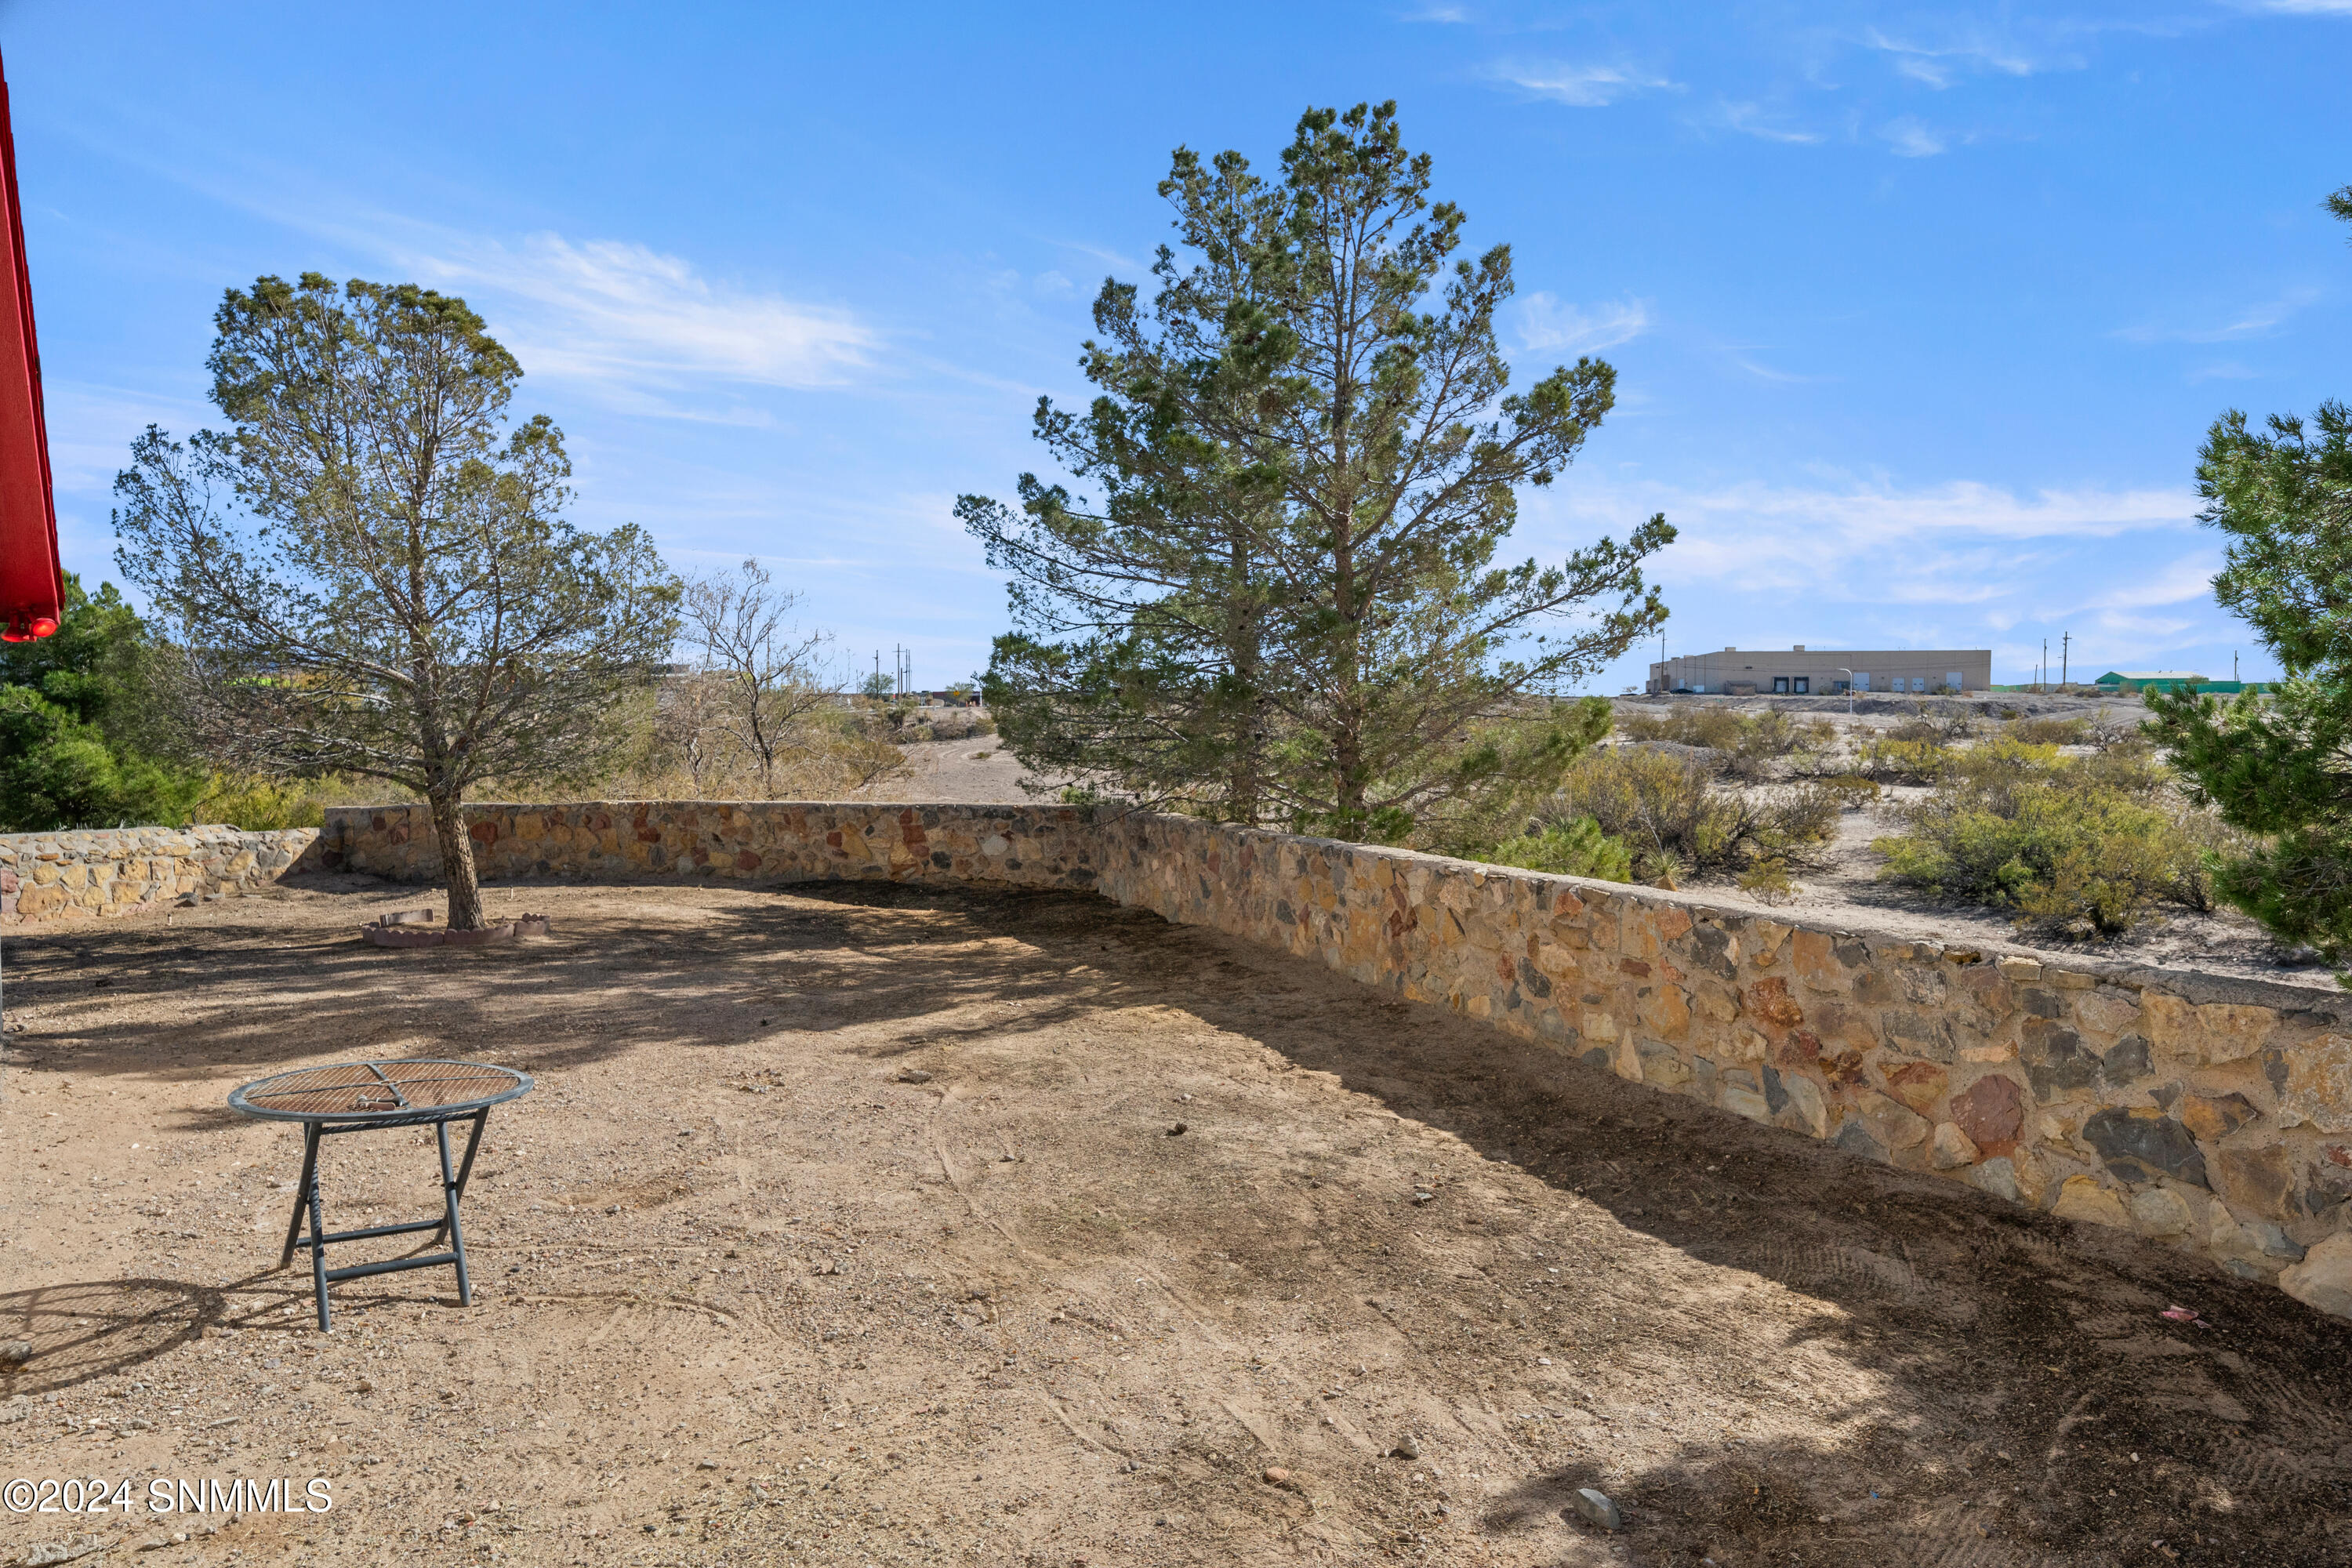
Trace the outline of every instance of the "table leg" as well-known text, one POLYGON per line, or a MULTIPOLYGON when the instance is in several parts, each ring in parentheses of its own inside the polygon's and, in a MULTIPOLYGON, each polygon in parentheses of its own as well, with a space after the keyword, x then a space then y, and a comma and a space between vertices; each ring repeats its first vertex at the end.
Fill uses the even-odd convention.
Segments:
POLYGON ((313 1262, 314 1291, 319 1327, 322 1333, 331 1331, 330 1307, 326 1272, 323 1217, 320 1184, 314 1173, 307 1183, 309 1209, 314 1241, 310 1249, 313 1262))
MULTIPOLYGON (((458 1213, 459 1184, 453 1171, 447 1135, 447 1123, 444 1121, 436 1124, 445 1193, 446 1223, 455 1263, 461 1307, 471 1307, 470 1283, 458 1213)), ((481 1124, 478 1120, 474 1133, 478 1139, 481 1124)), ((468 1148, 468 1166, 472 1151, 468 1148)))
MULTIPOLYGON (((317 1158, 320 1138, 319 1123, 305 1123, 305 1152, 301 1175, 297 1184, 297 1195, 279 1266, 280 1269, 290 1265, 307 1207, 310 1206, 310 1193, 315 1180, 317 1158)), ((318 1234, 315 1215, 313 1218, 314 1235, 318 1234)))
MULTIPOLYGON (((460 1204, 484 1133, 488 1112, 486 1108, 470 1118, 472 1123, 464 1156, 458 1167, 456 1178, 456 1201, 460 1204)), ((448 1227, 446 1222, 436 1233, 435 1241, 438 1242, 448 1227)), ((447 1175, 445 1164, 445 1184, 447 1175)))

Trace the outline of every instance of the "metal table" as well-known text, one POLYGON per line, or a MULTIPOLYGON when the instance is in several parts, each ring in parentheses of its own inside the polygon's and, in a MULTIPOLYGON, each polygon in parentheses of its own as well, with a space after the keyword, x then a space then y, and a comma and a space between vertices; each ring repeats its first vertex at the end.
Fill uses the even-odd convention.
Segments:
POLYGON ((490 1065, 443 1059, 401 1059, 340 1063, 280 1074, 241 1086, 229 1096, 230 1108, 248 1117, 303 1123, 305 1161, 279 1268, 289 1266, 299 1247, 310 1249, 319 1327, 323 1333, 331 1328, 328 1286, 343 1279, 429 1267, 454 1266, 461 1305, 471 1306, 471 1291, 458 1209, 491 1107, 530 1092, 534 1080, 520 1071, 490 1065), (319 1147, 325 1136, 431 1124, 437 1137, 445 1209, 438 1218, 326 1234, 318 1170, 319 1147), (327 1245, 426 1230, 448 1237, 448 1251, 330 1269, 323 1259, 327 1245), (452 1121, 472 1121, 462 1162, 453 1170, 447 1128, 452 1121), (302 1235, 306 1213, 310 1234, 302 1235))

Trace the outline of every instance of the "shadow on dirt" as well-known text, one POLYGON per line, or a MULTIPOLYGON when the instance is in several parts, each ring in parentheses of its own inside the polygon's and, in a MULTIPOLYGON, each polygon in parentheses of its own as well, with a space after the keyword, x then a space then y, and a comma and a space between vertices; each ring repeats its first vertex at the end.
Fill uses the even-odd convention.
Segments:
POLYGON ((2066 1564, 2352 1561, 2352 1326, 2323 1318, 2280 1292, 2151 1241, 2074 1226, 1939 1179, 1863 1163, 1828 1146, 1652 1090, 1444 1011, 1350 986, 1335 1005, 1328 979, 1305 963, 1102 901, 898 888, 827 894, 836 905, 954 914, 1033 947, 1037 964, 1067 976, 1083 1010, 1146 1004, 1178 1007, 1377 1098, 1399 1116, 1454 1133, 1487 1160, 1517 1167, 1716 1269, 1771 1281, 1821 1305, 1795 1329, 1763 1337, 1751 1322, 1663 1300, 1617 1331, 1602 1360, 1654 1372, 1667 1393, 1675 1347, 1725 1346, 1750 1360, 1763 1404, 1822 1415, 1792 1366, 1809 1342, 1860 1373, 1877 1391, 1866 1405, 1838 1410, 1853 1437, 1834 1447, 1754 1430, 1627 1476, 1563 1467, 1509 1495, 1483 1523, 1507 1531, 1518 1514, 1562 1514, 1579 1487, 1592 1486, 1624 1502, 1626 1542, 1638 1563, 2066 1564), (2206 1325, 2174 1323, 2158 1315, 2174 1302, 2195 1306, 2206 1325))
MULTIPOLYGON (((1649 1090, 1439 1009, 1341 984, 1313 964, 1076 895, 848 883, 794 886, 775 898, 719 900, 681 919, 615 888, 543 943, 502 950, 390 952, 362 946, 349 929, 131 923, 10 938, 16 991, 41 1024, 12 1043, 73 1074, 261 1072, 347 1040, 350 1054, 488 1054, 540 1074, 639 1047, 722 1049, 772 1034, 898 1022, 913 1029, 858 1048, 880 1059, 1135 1006, 1181 1010, 1375 1099, 1402 1119, 1454 1134, 1486 1163, 1515 1167, 1698 1262, 1727 1288, 1769 1280, 1809 1306, 1769 1329, 1722 1304, 1620 1300, 1578 1346, 1579 1373, 1684 1400, 1677 1369, 1700 1353, 1747 1368, 1757 1422, 1628 1474, 1558 1464, 1491 1507, 1488 1528, 1560 1511, 1588 1484, 1620 1500, 1635 1563, 2000 1564, 2352 1562, 2352 1328, 2154 1242, 2084 1231, 1938 1179, 1858 1163, 1827 1146, 1649 1090), (249 1003, 227 1016, 69 1033, 72 1001, 100 990, 201 1004, 208 982, 233 970, 249 1003), (1834 1410, 1806 1384, 1801 1363, 1825 1352, 1850 1374, 1834 1410), (435 975, 440 1000, 410 1007, 406 980, 435 975), (2198 1309, 2210 1328, 2159 1318, 2175 1301, 2198 1309), (1790 1436, 1836 1429, 1835 1444, 1790 1436)), ((57 1342, 32 1363, 45 1380, 131 1366, 221 1311, 218 1294, 150 1280, 94 1283, 0 1298, 0 1323, 36 1313, 57 1342)), ((1529 1322, 1509 1280, 1447 1286, 1451 1316, 1494 1334, 1529 1322)), ((1555 1378, 1542 1395, 1489 1389, 1494 1419, 1563 1420, 1555 1378)), ((1499 1217, 1457 1221, 1507 1247, 1528 1240, 1499 1217)), ((421 899, 355 897, 352 920, 421 899)))
POLYGON ((308 1328, 311 1322, 310 1277, 306 1266, 262 1272, 214 1288, 155 1276, 82 1280, 0 1293, 0 1342, 23 1342, 30 1351, 27 1361, 0 1364, 0 1411, 21 1395, 35 1399, 108 1377, 135 1375, 141 1366, 214 1329, 308 1328))

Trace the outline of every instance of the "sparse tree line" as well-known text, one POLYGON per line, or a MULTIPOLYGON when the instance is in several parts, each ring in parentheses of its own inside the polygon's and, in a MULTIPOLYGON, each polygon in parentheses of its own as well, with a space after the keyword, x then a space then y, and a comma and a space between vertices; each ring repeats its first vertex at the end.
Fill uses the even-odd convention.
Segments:
MULTIPOLYGON (((1032 425, 1064 477, 1019 476, 1012 503, 966 494, 956 512, 1009 583, 1011 629, 996 639, 981 689, 1009 750, 1053 795, 1630 880, 1727 872, 1769 899, 1888 780, 1933 787, 1880 845, 1892 876, 2048 925, 2114 935, 2164 903, 2230 902, 2341 967, 2352 961, 2352 414, 2337 403, 2256 429, 2234 411, 2214 425, 2197 470, 2208 521, 2231 539, 2216 593, 2280 658, 2288 679, 2261 699, 2151 695, 2146 735, 2105 735, 2089 763, 2028 722, 1975 745, 1924 724, 1848 753, 1778 717, 1696 719, 1611 749, 1612 705, 1576 690, 1666 619, 1644 566, 1675 534, 1661 516, 1546 561, 1498 561, 1524 491, 1558 479, 1614 405, 1615 370, 1588 356, 1516 386, 1496 326, 1515 285, 1508 247, 1465 252, 1465 224, 1384 105, 1308 111, 1272 173, 1180 147, 1160 188, 1177 230, 1143 284, 1106 279, 1078 366, 1096 392, 1083 411, 1040 398, 1032 425)), ((71 583, 59 634, 0 650, 0 830, 209 819, 269 826, 311 817, 327 800, 401 794, 432 807, 459 927, 481 918, 461 805, 484 789, 779 797, 847 794, 902 770, 908 720, 885 678, 853 684, 763 566, 681 579, 639 527, 576 527, 562 436, 546 416, 511 417, 520 367, 464 301, 415 287, 300 277, 226 293, 208 367, 226 428, 178 440, 150 427, 117 482, 118 567, 152 609, 71 583)), ((2352 186, 2327 204, 2352 221, 2352 186)))
POLYGON ((462 804, 482 792, 597 787, 625 793, 854 790, 902 765, 888 731, 903 716, 845 697, 822 636, 793 626, 794 602, 754 560, 731 572, 679 579, 635 524, 595 533, 569 521, 569 468, 561 434, 545 416, 509 419, 520 366, 462 301, 415 288, 308 276, 229 291, 215 317, 212 397, 230 426, 177 440, 151 426, 116 482, 117 565, 152 606, 142 619, 110 584, 90 597, 74 582, 60 634, 0 652, 0 830, 200 819, 288 826, 335 798, 408 797, 430 807, 448 878, 451 924, 467 930, 482 918, 462 804))

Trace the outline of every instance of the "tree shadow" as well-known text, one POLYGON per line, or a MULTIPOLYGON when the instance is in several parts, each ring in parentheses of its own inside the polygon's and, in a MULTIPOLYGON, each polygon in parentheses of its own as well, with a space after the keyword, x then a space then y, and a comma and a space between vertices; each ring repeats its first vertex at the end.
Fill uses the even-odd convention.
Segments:
MULTIPOLYGON (((658 902, 631 907, 625 888, 602 890, 611 911, 567 910, 551 938, 498 948, 387 950, 363 943, 355 930, 368 915, 420 902, 417 893, 347 893, 350 923, 332 926, 170 925, 149 919, 10 933, 11 1016, 37 1021, 7 1041, 17 1062, 89 1075, 133 1074, 163 1080, 215 1080, 226 1064, 257 1079, 283 1065, 317 1060, 326 1041, 348 1056, 481 1055, 534 1073, 556 1072, 648 1045, 685 1048, 737 1047, 782 1029, 824 1033, 926 1016, 975 1002, 1019 1005, 1026 1027, 1063 1021, 1118 1000, 1128 988, 1112 973, 1080 973, 1002 935, 1011 926, 1046 931, 1134 915, 1101 900, 1012 889, 939 893, 883 884, 795 884, 666 921, 658 902), (75 1005, 93 997, 146 1011, 146 1018, 75 1028, 75 1005), (235 1006, 205 1011, 206 991, 234 984, 235 1006), (154 1016, 167 999, 198 1015, 184 1020, 154 1016)), ((185 1111, 184 1131, 222 1131, 242 1124, 233 1113, 208 1106, 185 1111)), ((897 1049, 986 1035, 988 1026, 947 1026, 897 1049)))
MULTIPOLYGON (((1646 1563, 2107 1563, 2235 1561, 2252 1549, 2283 1563, 2352 1561, 2352 1325, 2319 1316, 2266 1283, 2238 1279, 2200 1257, 2131 1235, 2072 1225, 1931 1175, 1861 1162, 1827 1144, 1622 1081, 1613 1074, 1433 1005, 1404 1003, 1299 960, 1088 898, 1008 900, 940 889, 903 888, 826 895, 841 906, 946 912, 1018 939, 1073 981, 1076 1011, 1140 1003, 1178 1008, 1375 1099, 1404 1120, 1453 1134, 1493 1166, 1519 1170, 1685 1257, 1734 1291, 1768 1280, 1799 1300, 1766 1322, 1702 1300, 1612 1303, 1624 1321, 1585 1338, 1571 1378, 1491 1391, 1538 1426, 1593 1406, 1576 1386, 1650 1389, 1657 1399, 1689 1397, 1682 1370, 1709 1358, 1747 1368, 1736 1433, 1625 1468, 1599 1443, 1496 1500, 1478 1522, 1496 1533, 1568 1514, 1577 1489, 1591 1486, 1622 1503, 1632 1561, 1646 1563), (1840 1381, 1826 1397, 1795 1369, 1827 1359, 1840 1381), (2175 1302, 2196 1308, 2203 1325, 2160 1317, 2175 1302)), ((1499 1279, 1482 1275, 1446 1303, 1449 1313, 1507 1327, 1493 1303, 1499 1279)), ((1528 1239, 1466 1215, 1461 1237, 1510 1249, 1528 1239)))
MULTIPOLYGON (((43 1015, 100 981, 153 1002, 232 968, 249 1003, 232 1018, 121 1024, 63 1051, 55 1038, 11 1041, 75 1072, 215 1079, 224 1061, 253 1069, 429 1037, 442 1055, 482 1054, 542 1073, 643 1047, 722 1051, 779 1030, 860 1033, 855 1050, 872 1059, 1066 1025, 1113 1007, 1178 1008, 1461 1142, 1491 1169, 1527 1173, 1567 1200, 1532 1219, 1439 1197, 1418 1223, 1520 1265, 1539 1239, 1547 1258, 1574 1260, 1579 1215, 1617 1226, 1687 1259, 1724 1299, 1765 1283, 1793 1297, 1767 1315, 1710 1299, 1610 1300, 1611 1319, 1496 1270, 1433 1287, 1453 1318, 1500 1333, 1530 1301, 1561 1301, 1577 1338, 1562 1369, 1481 1394, 1515 1425, 1538 1477, 1493 1500, 1478 1523, 1503 1534, 1559 1516, 1579 1486, 1597 1487, 1624 1507, 1631 1560, 1645 1563, 2084 1563, 2233 1561, 2256 1549, 2283 1563, 2352 1561, 2352 1329, 2159 1243, 2072 1226, 1940 1179, 1859 1162, 1827 1145, 1646 1089, 1490 1026, 1347 982, 1313 963, 1084 895, 839 882, 711 901, 676 920, 611 888, 542 945, 483 951, 366 949, 347 931, 119 924, 12 941, 21 1002, 43 1015), (1603 1439, 1635 1397, 1718 1400, 1740 1430, 1630 1462, 1603 1439), (404 976, 431 976, 448 1001, 418 1010, 399 988, 404 976), (1738 1368, 1737 1398, 1691 1373, 1738 1368), (2210 1328, 2159 1318, 2174 1301, 2197 1308, 2210 1328), (1825 1394, 1804 1367, 1834 1373, 1825 1394)), ((130 1325, 202 1320, 132 1294, 111 1309, 119 1350, 75 1350, 59 1366, 153 1354, 130 1325)), ((209 1105, 186 1111, 194 1129, 238 1125, 209 1105)), ((189 1288, 142 1281, 53 1288, 58 1291, 189 1288)), ((352 918, 417 899, 357 898, 352 918)))

